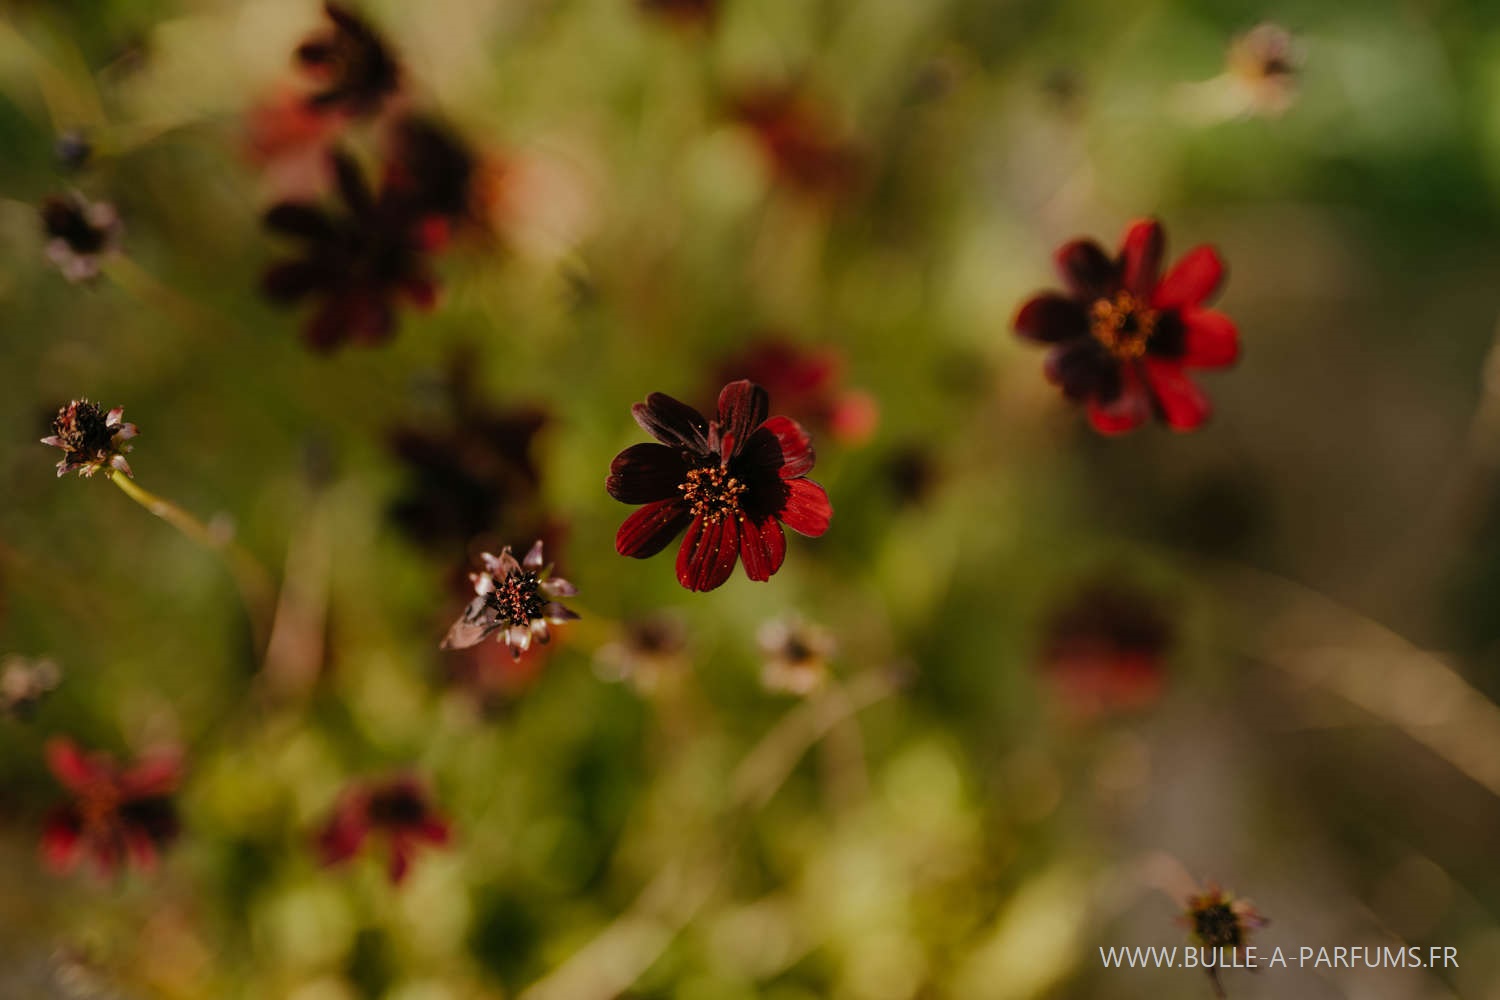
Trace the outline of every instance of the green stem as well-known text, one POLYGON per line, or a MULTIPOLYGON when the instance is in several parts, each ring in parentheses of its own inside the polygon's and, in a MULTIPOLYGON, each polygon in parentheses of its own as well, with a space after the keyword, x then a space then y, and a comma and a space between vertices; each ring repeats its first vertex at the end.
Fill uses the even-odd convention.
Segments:
POLYGON ((268 638, 271 614, 275 601, 275 589, 270 575, 252 555, 225 533, 216 532, 184 509, 142 487, 121 470, 110 468, 107 473, 109 479, 124 493, 151 514, 169 523, 194 542, 223 556, 235 580, 251 624, 257 648, 263 648, 268 638))

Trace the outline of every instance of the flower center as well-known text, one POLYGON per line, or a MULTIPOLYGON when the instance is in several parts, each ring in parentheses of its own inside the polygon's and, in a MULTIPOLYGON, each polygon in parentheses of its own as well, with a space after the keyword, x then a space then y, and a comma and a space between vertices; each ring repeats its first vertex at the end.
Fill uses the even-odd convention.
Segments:
POLYGON ((1090 309, 1090 331, 1093 337, 1116 357, 1123 359, 1138 358, 1145 354, 1147 345, 1155 330, 1159 314, 1137 300, 1130 292, 1121 291, 1112 299, 1097 299, 1090 309))
POLYGON ((108 426, 107 417, 98 406, 86 400, 82 400, 66 408, 54 421, 53 428, 69 455, 94 455, 111 450, 115 429, 108 426))
POLYGON ((1210 947, 1238 947, 1243 941, 1238 917, 1227 903, 1219 903, 1199 909, 1194 915, 1194 928, 1200 940, 1210 947))
POLYGON ((703 517, 711 523, 716 523, 727 514, 738 516, 740 509, 740 497, 745 493, 747 486, 731 475, 721 465, 689 470, 685 482, 678 487, 694 516, 703 517))
POLYGON ((112 828, 121 803, 121 796, 112 781, 96 781, 80 791, 77 798, 77 808, 83 829, 96 833, 101 833, 112 828))
POLYGON ((367 809, 371 823, 379 826, 394 827, 414 825, 423 819, 426 812, 425 803, 408 788, 382 790, 371 797, 367 809))
POLYGON ((510 572, 503 580, 497 581, 495 589, 487 595, 487 606, 494 611, 498 620, 510 625, 525 624, 541 616, 545 602, 539 590, 539 579, 536 573, 528 571, 510 572))

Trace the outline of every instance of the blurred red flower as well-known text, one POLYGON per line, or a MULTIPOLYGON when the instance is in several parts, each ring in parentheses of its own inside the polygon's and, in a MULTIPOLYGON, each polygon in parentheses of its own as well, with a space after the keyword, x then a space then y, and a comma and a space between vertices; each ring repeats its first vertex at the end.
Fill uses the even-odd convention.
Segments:
POLYGON ((317 837, 320 856, 325 865, 338 865, 357 855, 372 836, 384 838, 389 851, 388 876, 393 885, 401 883, 409 872, 412 857, 421 844, 441 846, 449 842, 451 832, 448 822, 434 810, 426 786, 411 776, 397 776, 355 785, 342 794, 331 817, 317 837))
POLYGON ((1126 232, 1120 253, 1112 259, 1093 240, 1079 239, 1062 246, 1054 259, 1068 292, 1041 294, 1024 303, 1013 324, 1020 337, 1050 346, 1045 368, 1047 376, 1072 401, 1086 404, 1091 424, 1103 434, 1119 434, 1138 427, 1155 414, 1173 429, 1185 431, 1199 427, 1210 415, 1210 402, 1185 375, 1185 368, 1220 368, 1234 363, 1239 352, 1237 327, 1226 315, 1204 307, 1220 287, 1225 268, 1215 249, 1206 245, 1193 248, 1163 278, 1159 272, 1164 250, 1163 228, 1154 219, 1134 223, 1126 232))
POLYGON ((392 50, 375 30, 346 7, 331 0, 323 5, 331 26, 300 44, 295 53, 295 61, 320 87, 306 99, 308 106, 319 111, 341 110, 353 115, 371 114, 378 110, 387 97, 398 90, 400 83, 400 67, 392 50))
POLYGON ((813 538, 826 532, 833 512, 823 487, 803 477, 813 468, 814 454, 810 439, 800 425, 784 415, 768 419, 769 396, 761 386, 742 380, 726 384, 719 396, 716 418, 711 422, 692 407, 660 392, 632 408, 637 423, 660 442, 632 445, 614 459, 606 485, 610 495, 624 503, 645 505, 622 524, 615 542, 621 555, 644 559, 659 552, 686 528, 676 567, 679 584, 692 591, 709 591, 725 583, 740 558, 750 579, 764 582, 779 569, 787 550, 782 524, 813 538))
POLYGON ((69 872, 84 855, 90 856, 101 875, 109 876, 126 862, 146 872, 154 868, 159 855, 179 834, 179 820, 171 797, 181 779, 180 758, 174 753, 161 752, 123 768, 107 753, 85 753, 73 741, 63 738, 50 741, 46 748, 48 766, 60 784, 72 794, 74 800, 53 810, 46 823, 41 843, 43 861, 55 871, 69 872))
POLYGON ((808 195, 834 196, 846 193, 856 184, 859 172, 859 156, 855 147, 834 128, 826 111, 804 95, 787 88, 767 88, 745 92, 731 101, 730 114, 733 120, 751 132, 778 182, 808 195))
POLYGON ((1173 641, 1173 627, 1157 603, 1139 592, 1110 583, 1095 583, 1084 588, 1055 611, 1045 627, 1040 664, 1046 681, 1060 704, 1072 717, 1087 720, 1103 715, 1142 709, 1158 701, 1165 686, 1165 662, 1173 641))

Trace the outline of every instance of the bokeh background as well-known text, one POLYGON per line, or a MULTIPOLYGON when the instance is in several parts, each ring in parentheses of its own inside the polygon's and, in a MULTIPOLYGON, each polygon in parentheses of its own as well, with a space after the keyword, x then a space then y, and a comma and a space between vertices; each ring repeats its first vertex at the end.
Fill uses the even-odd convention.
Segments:
MULTIPOLYGON (((327 21, 311 0, 8 0, 0 6, 0 654, 55 661, 61 684, 26 716, 0 719, 0 994, 6 997, 774 1000, 1212 996, 1199 972, 1101 969, 1098 946, 1180 944, 1183 886, 1216 879, 1271 918, 1258 945, 1454 945, 1457 970, 1274 970, 1224 976, 1230 997, 1500 998, 1500 503, 1500 361, 1492 357, 1500 292, 1500 7, 1479 1, 726 0, 708 24, 620 0, 373 0, 358 6, 405 68, 398 109, 440 118, 473 149, 500 191, 436 262, 443 293, 432 311, 406 310, 390 343, 315 354, 298 337, 304 315, 265 302, 259 276, 288 246, 259 223, 268 204, 327 190, 321 150, 268 148, 264 124, 308 87, 290 53, 327 21), (628 408, 654 390, 706 405, 743 352, 766 342, 795 345, 839 369, 825 392, 859 419, 810 421, 836 518, 823 539, 794 537, 774 579, 690 595, 675 583, 669 553, 640 563, 613 551, 624 508, 603 491, 611 457, 643 438, 628 408), (1170 258, 1207 241, 1231 269, 1221 306, 1242 330, 1240 365, 1203 378, 1217 413, 1202 432, 1100 438, 1042 377, 1040 353, 1010 332, 1017 305, 1055 282, 1049 255, 1078 234, 1112 247, 1129 221, 1152 214, 1167 225, 1170 258), (128 757, 161 745, 183 749, 182 835, 154 873, 52 875, 36 846, 59 789, 42 750, 57 735, 128 757), (56 479, 42 438, 57 407, 80 395, 118 406, 142 429, 131 460, 138 482, 235 537, 278 583, 275 641, 258 638, 225 564, 97 478, 56 479), (581 594, 557 644, 528 658, 438 652, 477 552, 540 537, 581 594), (351 781, 418 773, 454 832, 393 886, 376 852, 334 869, 321 865, 313 839, 351 781), (46 259, 37 205, 70 189, 116 205, 126 232, 96 282, 69 284, 46 259), (796 93, 825 171, 800 180, 735 110, 747 94, 796 93), (766 687, 765 624, 798 620, 834 647, 808 693, 766 687), (1295 39, 1295 77, 1273 92, 1229 58, 1234 38, 1270 19, 1295 39), (682 646, 663 658, 630 654, 630 637, 663 615, 682 646), (82 167, 58 157, 63 136, 93 148, 82 167)), ((340 129, 336 143, 375 163, 380 117, 340 129)))

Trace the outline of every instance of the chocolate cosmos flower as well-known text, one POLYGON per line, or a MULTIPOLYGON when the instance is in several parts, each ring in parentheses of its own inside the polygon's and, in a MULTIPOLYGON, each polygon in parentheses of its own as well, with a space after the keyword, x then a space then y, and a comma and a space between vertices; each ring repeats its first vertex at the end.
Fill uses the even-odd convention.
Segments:
MULTIPOLYGON (((1195 943, 1200 947, 1237 953, 1247 942, 1251 931, 1265 926, 1269 923, 1248 900, 1239 899, 1221 889, 1217 884, 1210 882, 1186 901, 1186 910, 1178 919, 1178 923, 1187 929, 1195 943)), ((1219 978, 1219 970, 1216 964, 1206 968, 1217 997, 1226 996, 1219 978)))
POLYGON ((724 584, 741 558, 748 578, 764 582, 779 569, 787 549, 782 524, 813 538, 825 533, 833 513, 823 487, 803 477, 814 467, 814 453, 809 437, 795 421, 783 416, 767 419, 770 398, 762 387, 742 379, 725 386, 719 397, 716 418, 709 422, 697 410, 663 393, 654 393, 632 409, 637 423, 660 442, 632 445, 615 458, 605 487, 616 500, 644 506, 623 523, 615 541, 620 554, 642 559, 658 553, 686 529, 676 564, 678 581, 688 590, 707 591, 724 584))
POLYGON ((171 797, 181 777, 181 764, 175 754, 161 754, 122 768, 107 753, 86 754, 70 740, 58 739, 47 744, 47 762, 56 779, 74 796, 73 801, 52 811, 42 837, 42 855, 48 866, 61 873, 72 869, 83 856, 91 856, 101 874, 111 875, 126 861, 145 871, 154 867, 160 850, 170 844, 180 829, 171 797))
POLYGON ((1238 357, 1238 331, 1229 317, 1203 307, 1221 285, 1225 266, 1213 248, 1202 245, 1190 251, 1162 278, 1159 272, 1165 244, 1161 226, 1153 220, 1136 222, 1127 230, 1119 256, 1112 259, 1092 240, 1079 240, 1063 245, 1054 258, 1068 292, 1041 294, 1026 302, 1015 319, 1015 331, 1025 339, 1050 345, 1045 374, 1070 400, 1086 404, 1091 424, 1103 434, 1119 434, 1138 427, 1155 414, 1175 430, 1192 430, 1209 417, 1210 402, 1185 375, 1185 368, 1223 368, 1238 357))
POLYGON ((533 641, 544 644, 550 641, 550 625, 559 625, 578 618, 577 614, 559 603, 556 598, 574 596, 578 591, 568 580, 550 576, 550 567, 544 567, 543 543, 538 539, 521 563, 515 560, 508 545, 498 557, 483 553, 484 572, 471 574, 477 596, 450 629, 441 646, 446 649, 461 649, 473 646, 492 634, 499 633, 499 640, 510 648, 513 658, 517 659, 530 648, 533 641))
POLYGON ((307 98, 308 107, 318 110, 342 110, 355 115, 370 114, 377 110, 386 97, 396 91, 400 82, 400 68, 391 50, 375 30, 341 4, 326 2, 324 8, 332 27, 308 39, 296 49, 295 60, 322 85, 320 89, 307 98))
POLYGON ((414 778, 402 776, 374 781, 351 788, 342 795, 331 817, 318 836, 319 853, 325 865, 338 865, 357 855, 371 836, 384 837, 389 850, 388 877, 393 884, 400 884, 409 872, 412 855, 421 844, 445 845, 451 836, 448 824, 434 809, 425 787, 414 778))
POLYGON ((1082 720, 1149 707, 1160 699, 1166 682, 1166 662, 1174 641, 1174 627, 1159 604, 1143 593, 1106 581, 1089 584, 1053 613, 1046 625, 1040 667, 1060 706, 1075 718, 1082 720))
POLYGON ((138 434, 135 424, 123 422, 123 407, 117 407, 105 412, 96 404, 86 399, 73 401, 61 408, 53 422, 53 435, 41 439, 41 443, 61 449, 66 453, 56 466, 59 478, 72 470, 88 478, 107 465, 131 476, 131 468, 123 455, 132 449, 127 441, 138 434))

